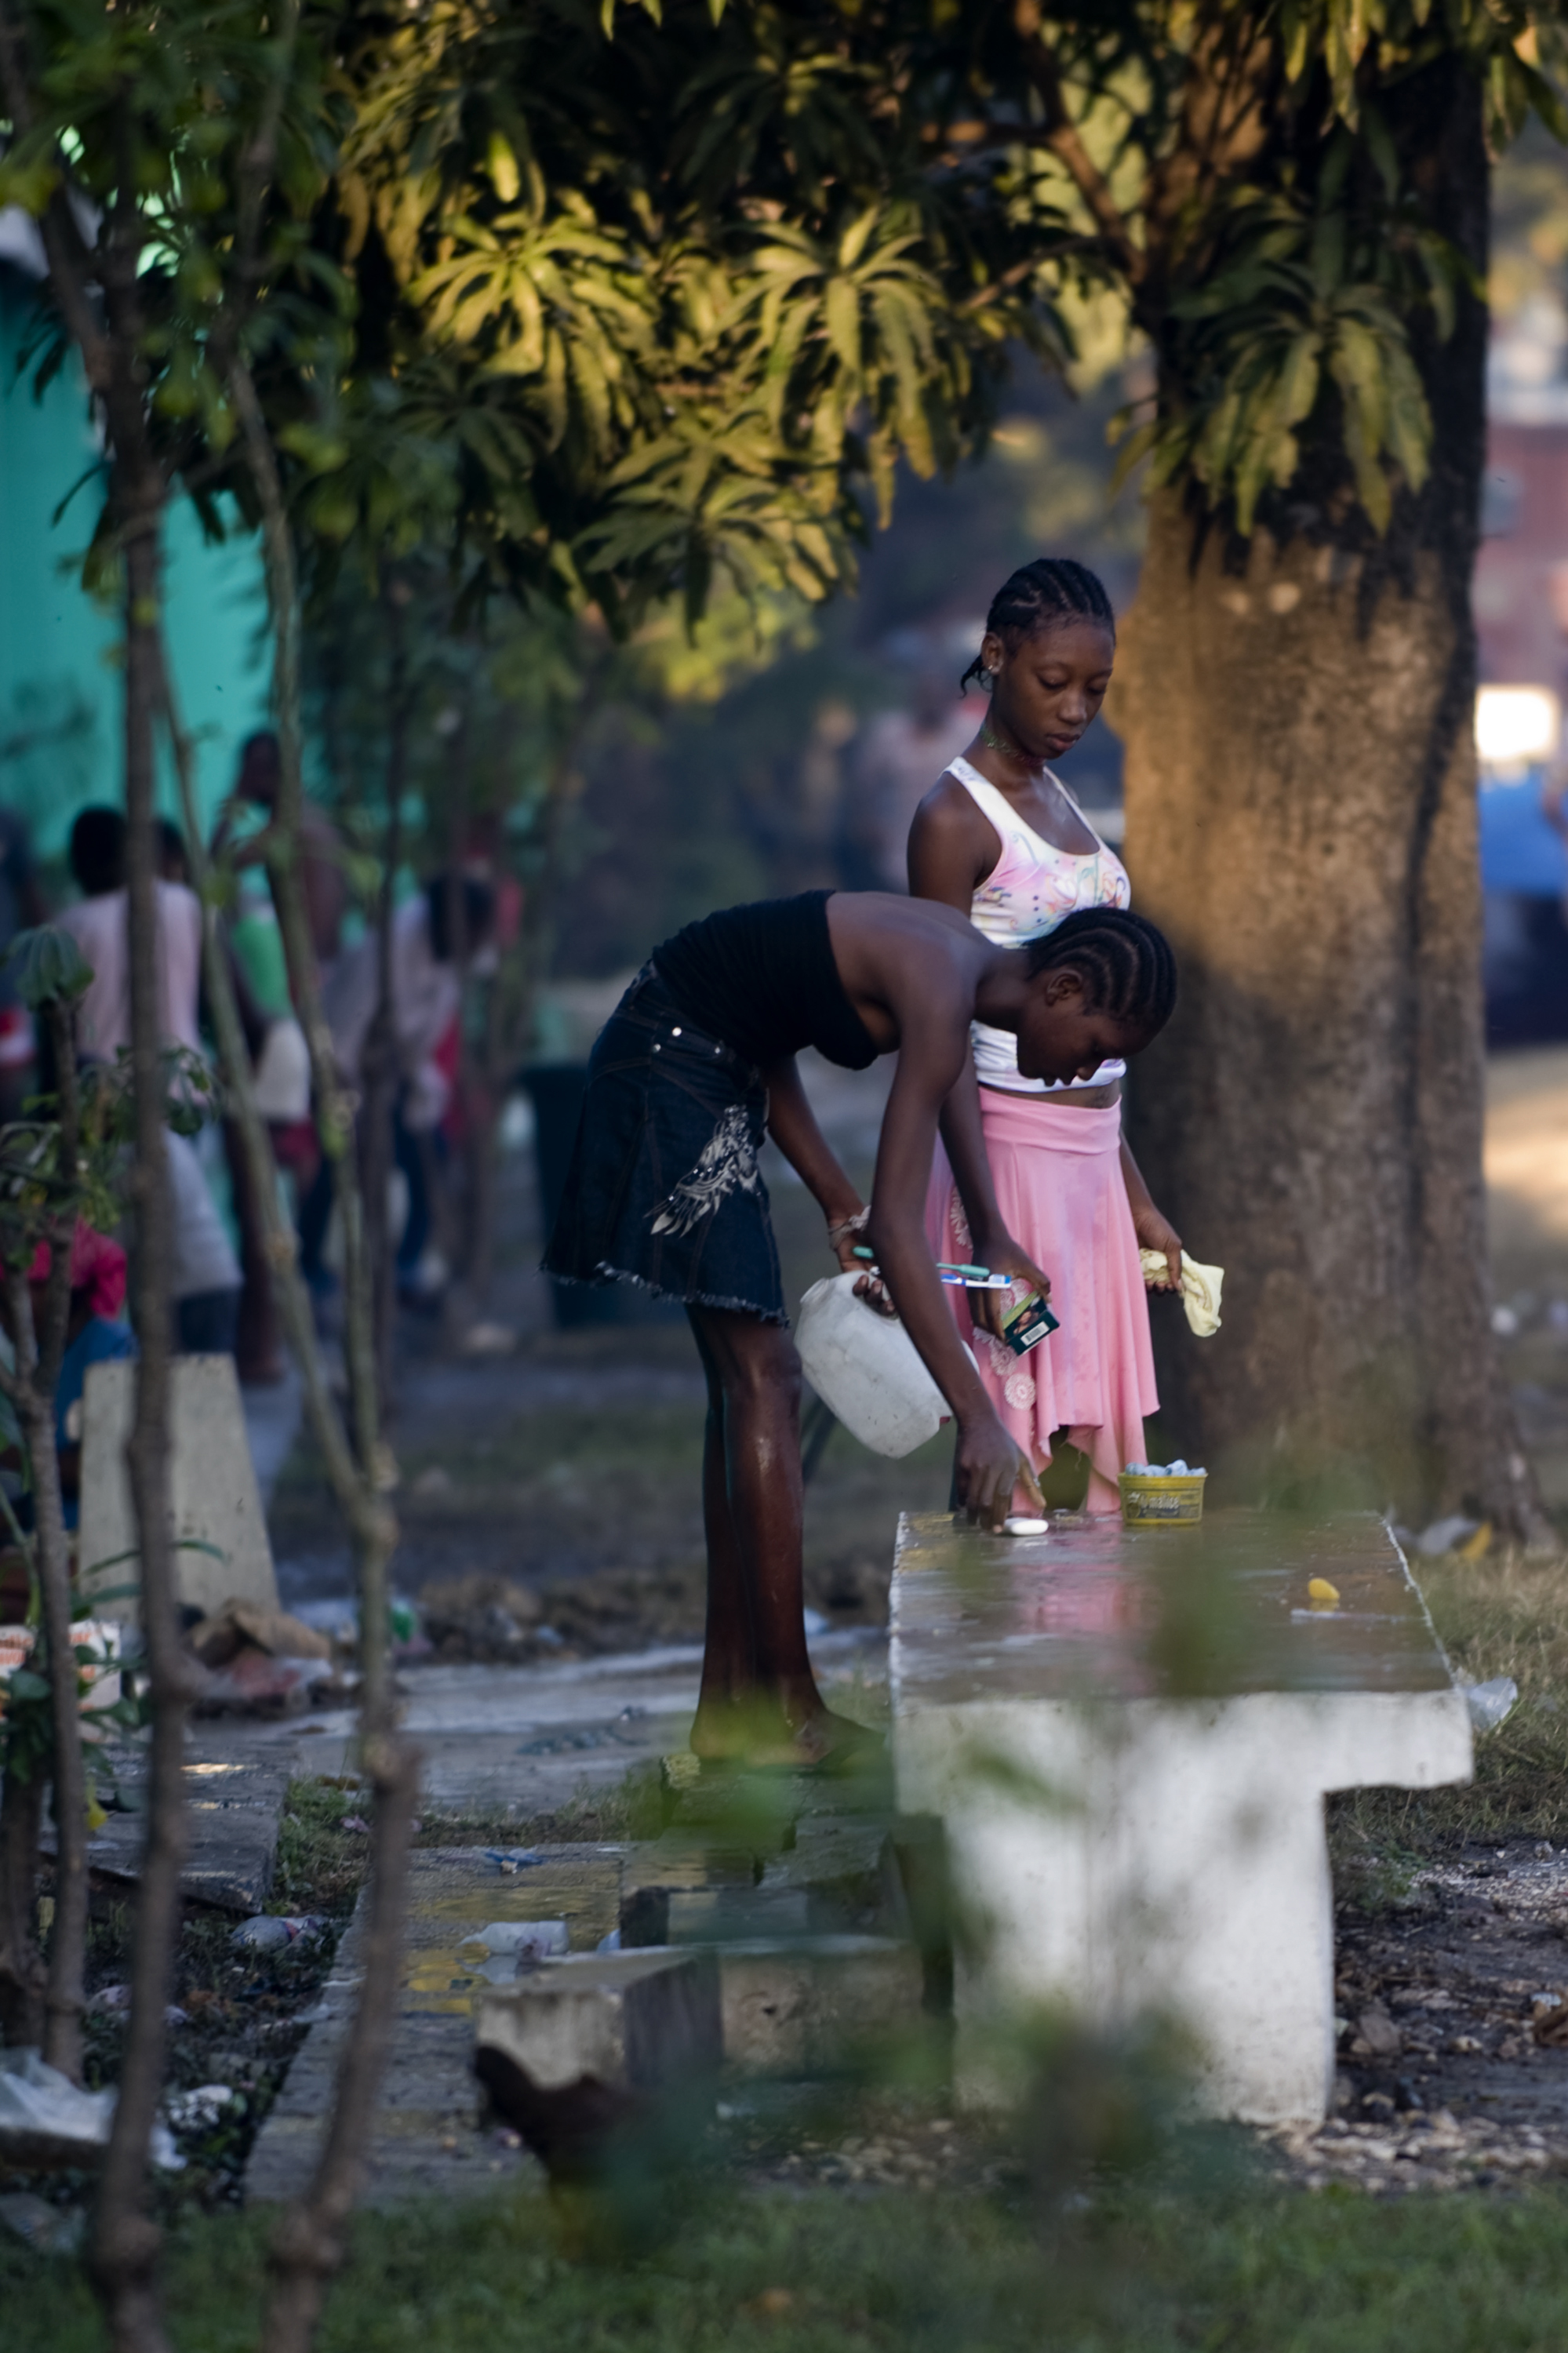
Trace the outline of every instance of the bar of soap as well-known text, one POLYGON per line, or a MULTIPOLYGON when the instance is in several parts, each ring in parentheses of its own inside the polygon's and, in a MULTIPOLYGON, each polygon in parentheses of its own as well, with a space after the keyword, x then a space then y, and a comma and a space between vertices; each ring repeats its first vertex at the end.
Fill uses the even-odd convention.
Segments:
POLYGON ((1049 1521, 1044 1518, 1013 1515, 1004 1521, 1003 1533, 1011 1536, 1022 1537, 1044 1535, 1049 1534, 1049 1521))

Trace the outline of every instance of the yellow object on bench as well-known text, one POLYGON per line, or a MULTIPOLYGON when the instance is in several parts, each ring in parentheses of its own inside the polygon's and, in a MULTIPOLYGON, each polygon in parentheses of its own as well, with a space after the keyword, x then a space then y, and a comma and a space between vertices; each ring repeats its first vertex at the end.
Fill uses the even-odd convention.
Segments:
POLYGON ((1192 1525, 1202 1520, 1206 1472, 1157 1475, 1123 1472, 1118 1478, 1124 1525, 1128 1526, 1192 1525))

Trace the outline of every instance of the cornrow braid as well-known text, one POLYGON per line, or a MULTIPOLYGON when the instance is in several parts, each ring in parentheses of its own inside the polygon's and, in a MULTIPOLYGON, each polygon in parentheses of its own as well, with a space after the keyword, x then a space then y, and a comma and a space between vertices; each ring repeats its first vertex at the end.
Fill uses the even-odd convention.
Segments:
MULTIPOLYGON (((1057 619, 1091 619, 1103 624, 1115 636, 1114 611, 1102 582, 1089 568, 1070 558, 1041 557, 1020 568, 1009 578, 992 600, 986 619, 986 630, 1010 642, 1057 619)), ((959 681, 962 692, 975 677, 986 677, 979 653, 959 681)))
POLYGON ((1107 906, 1079 910, 1066 916, 1053 931, 1027 944, 1023 950, 1031 980, 1050 970, 1070 967, 1082 975, 1089 990, 1089 1008, 1151 1038, 1170 1020, 1177 997, 1175 957, 1165 936, 1153 923, 1131 911, 1107 906))

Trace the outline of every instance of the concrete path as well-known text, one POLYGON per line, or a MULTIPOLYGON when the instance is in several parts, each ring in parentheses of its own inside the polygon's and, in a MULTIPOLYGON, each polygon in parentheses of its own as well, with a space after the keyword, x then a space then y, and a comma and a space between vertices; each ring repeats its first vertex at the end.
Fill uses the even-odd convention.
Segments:
MULTIPOLYGON (((618 1783, 631 1767, 685 1747, 695 1704, 702 1653, 694 1645, 538 1668, 428 1665, 408 1671, 403 1725, 422 1750, 421 1802, 427 1810, 452 1817, 524 1817, 559 1809, 582 1788, 618 1783)), ((303 1771, 332 1777, 352 1769, 355 1716, 346 1709, 298 1718, 251 1735, 263 1750, 270 1742, 297 1753, 303 1771)), ((827 1694, 885 1683, 886 1641, 879 1629, 857 1628, 821 1636, 811 1647, 827 1694)))

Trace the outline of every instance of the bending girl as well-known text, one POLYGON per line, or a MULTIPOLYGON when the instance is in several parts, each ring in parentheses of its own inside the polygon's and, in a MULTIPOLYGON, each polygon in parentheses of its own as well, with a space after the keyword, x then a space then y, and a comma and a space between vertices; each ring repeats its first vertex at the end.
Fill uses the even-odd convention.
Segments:
POLYGON ((685 1303, 708 1382, 703 1494, 708 1564, 707 1642, 693 1746, 698 1755, 800 1767, 847 1757, 867 1736, 827 1710, 814 1683, 803 1631, 798 1356, 791 1345, 758 1149, 768 1132, 823 1208, 829 1245, 852 1271, 856 1240, 869 1242, 898 1314, 952 1409, 958 1427, 956 1482, 970 1515, 998 1526, 1018 1485, 1040 1505, 1033 1474, 959 1342, 925 1237, 923 1204, 941 1113, 965 1198, 988 1228, 991 1264, 1029 1282, 1043 1278, 994 1219, 969 1039, 974 1018, 1016 1039, 1020 1071, 1046 1081, 1066 1080, 1137 1051, 1163 1027, 1174 1001, 1174 964, 1161 934, 1125 912, 1088 910, 1022 955, 993 946, 956 911, 888 895, 817 892, 729 909, 695 923, 656 949, 596 1042, 571 1168, 545 1267, 568 1281, 629 1281, 685 1303), (867 1210, 815 1124, 794 1058, 808 1044, 852 1070, 897 1050, 899 1062, 884 1117, 872 1203, 867 1210))
MULTIPOLYGON (((1010 1032, 981 1018, 972 1031, 984 1139, 1001 1221, 1052 1276, 1052 1304, 1062 1328, 1022 1362, 980 1331, 973 1336, 984 1384, 998 1414, 1034 1470, 1044 1471, 1062 1438, 1089 1458, 1088 1511, 1116 1512, 1118 1471, 1145 1455, 1143 1418, 1158 1408, 1139 1247, 1165 1254, 1172 1287, 1180 1282, 1181 1241, 1152 1200, 1120 1129, 1124 1057, 1111 1054, 1094 1071, 1060 1077, 1026 1071, 1010 1032)), ((1128 872, 1046 765, 1073 747, 1098 712, 1110 681, 1116 644, 1112 607, 1097 576, 1072 560, 1041 559, 1016 572, 992 601, 980 649, 962 684, 977 674, 992 697, 990 712, 967 753, 952 763, 916 811, 907 847, 911 893, 958 909, 996 945, 1012 950, 1046 938, 1078 910, 1129 905, 1128 872)), ((936 1256, 989 1264, 945 1155, 936 1155, 926 1226, 936 1256)), ((968 1337, 966 1294, 952 1292, 954 1310, 968 1337)))

